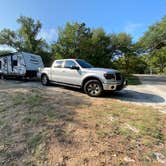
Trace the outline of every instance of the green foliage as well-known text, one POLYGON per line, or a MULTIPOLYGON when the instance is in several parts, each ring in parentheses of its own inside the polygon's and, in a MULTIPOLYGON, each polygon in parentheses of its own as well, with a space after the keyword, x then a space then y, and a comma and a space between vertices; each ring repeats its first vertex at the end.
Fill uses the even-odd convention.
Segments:
POLYGON ((148 61, 149 67, 151 71, 151 72, 160 73, 164 73, 164 68, 166 65, 166 15, 162 20, 156 23, 151 26, 150 26, 148 30, 140 40, 138 43, 139 43, 140 47, 143 47, 146 51, 147 49, 149 53, 148 57, 149 57, 148 61))
POLYGON ((129 85, 137 85, 141 84, 141 82, 137 76, 133 75, 125 75, 126 80, 127 78, 128 84, 129 85))
MULTIPOLYGON (((114 63, 114 59, 117 55, 118 54, 122 55, 124 62, 124 63, 123 67, 126 72, 129 72, 128 66, 129 62, 129 59, 131 55, 135 56, 133 53, 133 48, 132 40, 131 36, 125 33, 120 33, 117 35, 115 34, 107 35, 103 29, 101 28, 90 30, 90 28, 86 27, 85 23, 67 23, 65 27, 59 29, 59 35, 58 39, 56 43, 52 44, 52 50, 54 55, 57 59, 60 58, 78 58, 87 60, 95 66, 102 67, 112 67, 114 63)), ((119 68, 119 64, 118 63, 117 68, 119 68)), ((121 63, 120 66, 122 66, 121 63)))
POLYGON ((110 39, 109 37, 102 28, 99 28, 92 31, 91 45, 91 48, 89 53, 89 57, 88 58, 91 63, 93 63, 94 66, 109 67, 111 66, 111 57, 112 59, 111 49, 109 47, 110 43, 110 39))
POLYGON ((20 50, 22 44, 21 39, 18 34, 18 33, 12 30, 8 29, 2 29, 4 30, 0 31, 0 44, 5 44, 14 48, 17 50, 20 50))
POLYGON ((166 44, 166 15, 162 20, 156 23, 149 27, 148 31, 147 32, 146 31, 144 35, 140 40, 140 41, 145 48, 151 49, 155 50, 153 49, 159 49, 165 46, 166 44))
POLYGON ((55 55, 55 57, 61 58, 76 58, 80 57, 82 51, 80 47, 84 46, 84 50, 88 45, 88 42, 91 36, 91 33, 89 28, 86 28, 85 24, 83 22, 82 24, 76 23, 72 24, 68 22, 65 27, 66 28, 59 28, 59 34, 58 39, 56 43, 52 44, 52 48, 53 52, 55 55))
POLYGON ((164 67, 166 67, 166 47, 162 47, 161 49, 155 50, 152 52, 150 58, 151 56, 151 63, 154 68, 157 68, 160 73, 163 73, 164 71, 164 67))
POLYGON ((110 44, 109 39, 110 41, 108 34, 107 36, 103 29, 99 28, 92 31, 90 28, 86 27, 85 23, 76 23, 70 24, 72 23, 67 23, 65 27, 66 28, 60 28, 59 31, 59 35, 58 40, 56 43, 52 44, 52 51, 56 58, 78 58, 87 60, 96 66, 110 66, 109 49, 107 48, 110 44))
POLYGON ((40 21, 35 21, 34 19, 27 17, 22 16, 17 19, 17 23, 20 24, 20 28, 16 31, 15 31, 8 29, 4 29, 1 31, 0 32, 0 44, 4 44, 9 46, 17 50, 17 51, 21 51, 33 53, 41 55, 44 60, 44 63, 49 65, 51 57, 49 53, 49 47, 45 40, 43 38, 39 38, 39 34, 42 27, 42 25, 40 21), (47 58, 44 57, 46 56, 47 58))
POLYGON ((136 52, 136 48, 134 44, 132 42, 132 37, 129 35, 125 33, 121 33, 117 34, 112 34, 111 37, 110 41, 113 49, 112 49, 114 56, 114 67, 121 70, 122 72, 127 73, 144 73, 144 70, 142 69, 146 68, 146 63, 141 60, 141 58, 134 52, 136 52))

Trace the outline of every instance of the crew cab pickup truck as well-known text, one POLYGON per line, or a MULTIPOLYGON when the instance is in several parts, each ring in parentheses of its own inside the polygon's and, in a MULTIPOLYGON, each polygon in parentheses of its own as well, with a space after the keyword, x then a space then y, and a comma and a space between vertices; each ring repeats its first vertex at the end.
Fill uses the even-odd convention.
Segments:
POLYGON ((84 60, 78 59, 63 59, 59 60, 55 60, 50 68, 46 68, 40 69, 41 77, 41 83, 44 85, 49 85, 49 83, 53 83, 68 86, 80 88, 82 88, 86 94, 87 93, 90 96, 95 97, 99 96, 105 91, 118 91, 124 88, 127 84, 127 82, 123 77, 119 71, 113 69, 97 68, 94 67, 90 64, 84 60))

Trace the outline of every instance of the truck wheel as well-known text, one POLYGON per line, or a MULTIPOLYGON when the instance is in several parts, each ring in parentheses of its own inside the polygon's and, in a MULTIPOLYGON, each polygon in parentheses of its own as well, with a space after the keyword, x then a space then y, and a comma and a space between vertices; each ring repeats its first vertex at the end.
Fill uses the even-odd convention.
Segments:
POLYGON ((41 81, 42 85, 46 86, 49 85, 49 81, 48 76, 44 74, 43 76, 42 74, 41 81))
POLYGON ((93 97, 96 97, 101 96, 102 92, 103 92, 103 88, 101 84, 98 80, 90 80, 86 82, 84 86, 84 90, 86 94, 87 93, 89 96, 93 97))

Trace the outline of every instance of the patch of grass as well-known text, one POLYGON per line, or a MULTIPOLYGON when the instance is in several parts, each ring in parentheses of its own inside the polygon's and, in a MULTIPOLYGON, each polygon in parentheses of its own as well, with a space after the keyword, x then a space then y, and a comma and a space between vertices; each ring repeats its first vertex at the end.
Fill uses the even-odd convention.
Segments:
POLYGON ((7 110, 4 108, 0 108, 0 113, 5 112, 7 110))
POLYGON ((156 155, 152 152, 151 151, 148 155, 148 158, 149 156, 152 160, 156 160, 156 155))
POLYGON ((32 90, 32 92, 28 93, 18 93, 17 91, 16 95, 13 96, 13 105, 17 106, 18 105, 25 104, 29 106, 30 107, 38 106, 42 103, 43 99, 43 97, 39 91, 37 90, 32 90))
POLYGON ((105 137, 111 134, 115 136, 121 135, 122 136, 126 139, 126 138, 132 140, 137 139, 141 139, 141 141, 145 143, 147 146, 151 146, 153 144, 165 143, 165 140, 162 128, 163 128, 163 120, 162 122, 160 118, 161 118, 160 113, 155 110, 152 109, 152 108, 137 106, 125 104, 121 104, 118 102, 111 102, 107 103, 110 104, 110 110, 109 107, 105 108, 105 107, 100 108, 98 107, 93 107, 92 109, 93 111, 91 116, 89 116, 90 118, 95 117, 95 120, 98 127, 96 129, 96 133, 101 137, 105 137), (112 118, 112 120, 109 119, 110 115, 112 118), (129 126, 133 127, 131 130, 129 126), (124 125, 128 123, 128 126, 124 125), (137 131, 132 131, 135 129, 137 131), (148 137, 148 142, 147 140, 148 137))
POLYGON ((9 135, 7 136, 11 135, 11 129, 12 131, 10 124, 7 123, 9 122, 3 122, 3 124, 1 124, 1 131, 5 133, 5 135, 9 135))
POLYGON ((141 82, 137 76, 131 75, 125 75, 125 79, 127 79, 128 83, 128 85, 140 85, 141 83, 141 82))
POLYGON ((34 149, 41 143, 42 139, 42 134, 41 133, 37 133, 35 134, 34 134, 29 138, 27 142, 28 148, 33 149, 34 149))
POLYGON ((127 166, 128 164, 124 161, 119 161, 121 162, 117 165, 120 166, 127 166))
POLYGON ((135 139, 137 136, 137 134, 133 132, 129 129, 124 126, 120 126, 118 129, 119 131, 117 132, 121 135, 122 135, 127 139, 135 139))
POLYGON ((34 106, 32 107, 37 106, 38 106, 42 103, 43 99, 44 98, 40 95, 42 94, 35 93, 33 93, 26 98, 26 103, 30 106, 34 106))
POLYGON ((24 95, 21 93, 16 93, 16 95, 14 95, 13 100, 13 105, 17 106, 18 105, 22 104, 24 100, 24 95))
POLYGON ((41 118, 33 115, 28 115, 23 119, 23 123, 35 125, 35 124, 39 123, 40 119, 41 118))
POLYGON ((57 138, 59 142, 67 143, 71 143, 70 136, 71 132, 67 130, 63 129, 59 127, 60 128, 57 127, 54 132, 56 137, 57 138))
POLYGON ((0 120, 0 127, 4 125, 4 121, 0 120))

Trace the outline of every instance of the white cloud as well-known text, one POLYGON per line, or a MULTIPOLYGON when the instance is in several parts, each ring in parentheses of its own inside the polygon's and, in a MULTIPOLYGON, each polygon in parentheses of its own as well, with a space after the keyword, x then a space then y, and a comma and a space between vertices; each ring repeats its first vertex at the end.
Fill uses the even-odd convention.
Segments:
POLYGON ((52 29, 45 30, 41 30, 40 34, 39 35, 39 39, 41 37, 45 39, 45 40, 49 42, 54 41, 56 40, 58 36, 58 32, 57 29, 51 28, 52 29))
POLYGON ((138 29, 139 31, 139 27, 140 29, 143 25, 144 24, 136 23, 127 23, 127 24, 124 29, 125 31, 126 32, 131 34, 137 32, 138 29))

